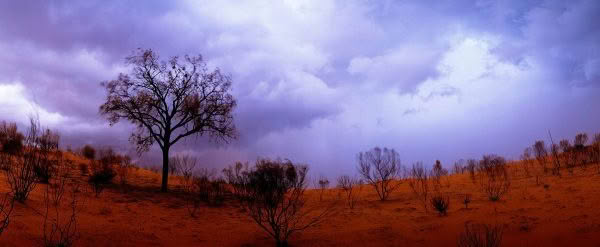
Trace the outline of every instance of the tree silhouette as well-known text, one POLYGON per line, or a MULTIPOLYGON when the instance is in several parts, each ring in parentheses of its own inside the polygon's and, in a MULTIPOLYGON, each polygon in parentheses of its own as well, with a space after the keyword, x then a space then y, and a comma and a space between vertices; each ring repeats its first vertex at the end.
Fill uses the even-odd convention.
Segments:
POLYGON ((139 153, 147 151, 154 143, 158 143, 163 155, 162 180, 161 191, 166 192, 168 188, 169 154, 170 148, 181 139, 193 135, 209 135, 212 140, 227 141, 236 137, 236 132, 233 120, 232 112, 236 105, 236 101, 230 93, 231 79, 218 69, 209 71, 201 56, 191 57, 186 55, 182 62, 176 55, 167 61, 159 61, 159 55, 150 49, 140 49, 131 56, 126 58, 126 63, 133 66, 132 71, 128 74, 119 74, 117 79, 102 83, 108 94, 105 103, 100 106, 100 113, 107 118, 112 125, 124 119, 136 125, 136 130, 131 135, 130 139, 137 147, 139 153))

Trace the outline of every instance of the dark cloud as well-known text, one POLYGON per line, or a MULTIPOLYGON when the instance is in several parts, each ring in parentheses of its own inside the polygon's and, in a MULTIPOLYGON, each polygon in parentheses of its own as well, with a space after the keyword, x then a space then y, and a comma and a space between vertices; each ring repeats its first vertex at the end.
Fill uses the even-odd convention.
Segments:
MULTIPOLYGON (((600 120, 592 111, 599 108, 600 56, 599 3, 595 1, 491 1, 486 0, 438 1, 434 6, 424 1, 330 1, 297 2, 219 1, 4 1, 0 3, 0 100, 0 113, 13 120, 22 121, 26 111, 37 110, 48 125, 60 130, 66 145, 78 146, 83 144, 112 145, 126 153, 132 150, 127 140, 131 127, 126 122, 110 127, 97 111, 106 94, 98 84, 128 70, 123 59, 138 47, 155 49, 166 59, 173 55, 202 54, 211 67, 219 67, 234 78, 233 92, 239 104, 235 114, 241 138, 229 145, 210 143, 203 137, 189 139, 175 146, 173 153, 190 153, 200 157, 207 167, 221 167, 237 159, 252 160, 259 156, 281 156, 312 164, 316 172, 334 174, 355 172, 354 154, 377 145, 393 147, 401 152, 406 165, 415 160, 450 160, 493 152, 514 156, 535 139, 543 139, 550 128, 560 138, 568 137, 579 131, 593 132, 600 120)), ((160 157, 155 149, 140 159, 155 164, 160 157)))

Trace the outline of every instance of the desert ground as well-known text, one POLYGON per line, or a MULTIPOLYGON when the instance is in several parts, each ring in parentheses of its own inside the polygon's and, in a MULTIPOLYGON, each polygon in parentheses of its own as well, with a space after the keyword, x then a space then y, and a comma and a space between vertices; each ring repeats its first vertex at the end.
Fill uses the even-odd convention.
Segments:
MULTIPOLYGON (((451 198, 447 216, 439 216, 432 208, 426 212, 404 180, 388 201, 380 202, 373 188, 366 185, 361 186, 358 204, 351 210, 344 201, 340 189, 332 188, 325 191, 323 201, 319 201, 319 189, 310 189, 305 193, 312 207, 331 205, 331 201, 337 201, 334 212, 316 226, 294 235, 290 238, 290 246, 455 246, 466 222, 500 225, 504 227, 502 246, 600 246, 600 177, 595 166, 579 167, 571 174, 565 171, 560 177, 547 174, 538 178, 528 177, 520 170, 520 163, 511 163, 510 170, 512 175, 510 191, 498 201, 491 202, 467 173, 450 175, 442 178, 442 191, 451 198), (467 209, 463 203, 464 194, 472 194, 472 200, 467 209)), ((84 178, 74 166, 71 174, 81 185, 78 197, 80 205, 77 215, 77 225, 78 237, 74 246, 274 246, 273 240, 249 218, 234 200, 228 200, 220 207, 201 205, 196 217, 190 217, 181 194, 177 175, 170 178, 171 193, 159 193, 160 174, 141 168, 132 169, 128 186, 112 185, 96 197, 84 178)), ((9 226, 0 237, 0 246, 38 246, 42 240, 43 230, 44 184, 38 184, 25 204, 16 203, 9 226)), ((81 157, 69 153, 68 157, 78 163, 87 162, 81 157)), ((0 184, 0 191, 8 193, 7 183, 0 184)))

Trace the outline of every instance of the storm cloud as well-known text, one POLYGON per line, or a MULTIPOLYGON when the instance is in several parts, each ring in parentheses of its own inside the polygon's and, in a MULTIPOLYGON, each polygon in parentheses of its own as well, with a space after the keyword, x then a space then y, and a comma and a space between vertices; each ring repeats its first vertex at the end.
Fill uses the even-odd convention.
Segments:
MULTIPOLYGON (((133 149, 127 139, 132 127, 125 122, 111 127, 97 112, 106 95, 99 84, 129 70, 123 60, 137 48, 153 48, 165 59, 173 55, 201 54, 212 68, 218 67, 233 78, 233 94, 239 102, 234 115, 241 138, 226 145, 211 143, 201 138, 192 138, 175 146, 175 152, 186 152, 199 156, 205 166, 219 168, 238 160, 253 160, 260 156, 282 157, 310 164, 313 173, 336 175, 356 172, 356 153, 378 145, 397 149, 405 165, 421 160, 428 164, 439 158, 446 165, 460 158, 478 157, 485 153, 495 153, 513 158, 537 139, 546 139, 548 130, 557 138, 570 138, 578 132, 600 132, 600 97, 600 5, 598 1, 354 1, 311 1, 4 1, 0 3, 0 112, 2 119, 25 124, 29 114, 37 111, 43 124, 61 132, 64 144, 77 147, 87 143, 102 146, 111 145, 126 153, 133 149)), ((144 155, 147 164, 160 161, 155 150, 144 155)))

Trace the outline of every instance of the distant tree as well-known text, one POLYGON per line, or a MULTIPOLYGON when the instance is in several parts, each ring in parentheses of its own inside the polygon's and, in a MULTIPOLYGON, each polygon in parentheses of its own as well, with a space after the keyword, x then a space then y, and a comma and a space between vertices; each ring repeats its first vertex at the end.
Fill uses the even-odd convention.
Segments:
POLYGON ((391 192, 398 188, 401 182, 397 181, 394 184, 394 180, 398 179, 401 168, 400 159, 398 153, 393 149, 375 147, 371 150, 364 152, 360 152, 358 155, 358 164, 359 162, 358 170, 360 174, 368 184, 370 184, 376 191, 381 201, 387 200, 391 192))
POLYGON ((317 183, 320 190, 319 199, 321 202, 322 200, 323 194, 327 188, 328 188, 330 183, 326 176, 320 176, 317 183))
POLYGON ((465 168, 464 163, 465 165, 465 160, 461 159, 456 162, 455 162, 453 166, 452 171, 455 174, 460 174, 464 173, 465 168))
POLYGON ((575 161, 576 165, 580 165, 585 169, 587 164, 586 157, 588 156, 586 153, 586 149, 585 147, 587 143, 588 139, 588 135, 585 133, 580 133, 575 136, 574 145, 574 149, 575 161))
POLYGON ((440 191, 441 187, 441 181, 442 177, 446 176, 448 173, 447 169, 443 168, 440 161, 436 159, 436 162, 433 167, 431 171, 431 177, 434 187, 434 189, 438 192, 440 191))
POLYGON ((585 133, 580 133, 575 136, 575 138, 574 145, 575 149, 583 149, 587 143, 588 139, 588 135, 585 133))
POLYGON ((599 174, 600 172, 600 133, 598 133, 594 135, 594 140, 592 146, 593 160, 597 167, 597 170, 599 174))
POLYGON ((521 156, 522 165, 525 175, 525 177, 529 177, 531 176, 530 169, 531 169, 533 164, 531 163, 533 162, 532 155, 532 150, 530 147, 526 147, 528 148, 525 148, 522 155, 521 156))
POLYGON ((472 181, 473 181, 474 184, 476 181, 475 173, 478 161, 474 159, 471 159, 467 160, 466 170, 468 171, 472 181))
POLYGON ((100 113, 108 118, 111 125, 124 119, 136 125, 137 129, 131 136, 130 140, 137 145, 138 152, 146 152, 154 143, 158 143, 162 153, 163 159, 161 191, 166 192, 168 188, 169 158, 169 149, 180 140, 191 135, 209 135, 214 140, 221 140, 226 142, 236 136, 232 112, 237 103, 229 92, 231 85, 231 80, 218 69, 211 71, 207 67, 201 56, 193 57, 185 56, 182 62, 178 57, 172 57, 168 62, 160 61, 158 54, 151 50, 140 50, 126 59, 127 63, 134 66, 130 74, 120 74, 117 79, 102 83, 108 94, 105 103, 100 106, 100 113))

